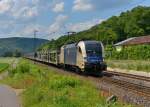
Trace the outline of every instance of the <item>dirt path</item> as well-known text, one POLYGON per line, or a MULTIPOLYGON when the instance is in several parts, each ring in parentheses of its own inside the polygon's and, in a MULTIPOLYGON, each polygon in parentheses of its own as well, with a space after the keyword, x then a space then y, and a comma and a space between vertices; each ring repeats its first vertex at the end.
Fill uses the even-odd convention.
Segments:
POLYGON ((19 100, 16 94, 12 88, 11 90, 11 87, 4 85, 0 85, 0 107, 20 107, 19 102, 19 100))
MULTIPOLYGON (((21 107, 20 104, 20 103, 17 93, 14 91, 15 90, 10 87, 6 85, 0 85, 0 107, 21 107)), ((12 68, 16 68, 16 67, 18 63, 18 59, 16 59, 12 62, 11 67, 12 68)), ((8 76, 8 71, 5 71, 7 72, 2 72, 4 73, 0 74, 0 80, 1 80, 7 76, 8 76)))

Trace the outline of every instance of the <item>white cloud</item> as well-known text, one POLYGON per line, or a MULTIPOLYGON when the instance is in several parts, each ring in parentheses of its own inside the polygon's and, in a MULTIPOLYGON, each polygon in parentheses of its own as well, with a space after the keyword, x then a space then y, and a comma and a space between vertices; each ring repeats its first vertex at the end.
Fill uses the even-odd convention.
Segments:
MULTIPOLYGON (((25 36, 32 37, 34 36, 32 36, 34 31, 36 30, 41 33, 47 32, 46 31, 46 27, 43 26, 38 24, 31 24, 27 25, 19 31, 17 35, 25 36)), ((38 34, 37 36, 39 36, 38 34)))
POLYGON ((39 8, 38 5, 39 7, 38 3, 39 5, 39 0, 0 0, 0 14, 5 14, 11 17, 18 18, 16 19, 20 18, 22 19, 27 18, 31 18, 38 15, 39 8))
POLYGON ((64 15, 58 15, 60 16, 56 16, 58 17, 56 18, 54 23, 49 26, 49 28, 48 32, 51 33, 60 31, 64 24, 67 20, 68 18, 68 16, 64 15))
POLYGON ((0 0, 0 13, 2 14, 8 11, 12 8, 14 4, 13 0, 0 0))
POLYGON ((38 15, 38 11, 36 7, 31 7, 33 8, 29 8, 29 9, 26 14, 27 14, 28 18, 29 17, 37 16, 38 15))
POLYGON ((22 9, 16 10, 16 9, 12 11, 13 16, 16 18, 31 18, 38 15, 38 11, 37 7, 25 7, 27 6, 20 8, 22 9))
POLYGON ((99 24, 104 20, 102 19, 93 19, 93 20, 79 23, 73 24, 69 24, 67 27, 68 30, 71 31, 79 32, 80 31, 86 30, 94 26, 95 25, 99 24))
POLYGON ((93 9, 95 7, 88 1, 90 0, 75 0, 74 3, 73 10, 78 11, 88 11, 93 9))
POLYGON ((37 5, 39 2, 39 0, 31 0, 32 4, 37 5))
POLYGON ((59 2, 61 3, 57 3, 52 10, 55 12, 63 12, 64 10, 64 2, 59 2))

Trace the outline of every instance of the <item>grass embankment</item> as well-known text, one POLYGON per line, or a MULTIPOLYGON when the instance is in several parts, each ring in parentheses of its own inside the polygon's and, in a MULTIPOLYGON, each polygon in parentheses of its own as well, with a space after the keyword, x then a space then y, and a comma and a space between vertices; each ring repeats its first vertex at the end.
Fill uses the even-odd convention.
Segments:
POLYGON ((41 67, 36 65, 34 65, 30 62, 26 60, 22 60, 16 69, 9 71, 9 77, 2 81, 2 83, 5 83, 10 85, 15 88, 18 88, 25 89, 21 96, 22 96, 23 107, 109 107, 126 107, 128 106, 118 104, 118 103, 107 104, 104 98, 99 95, 99 91, 90 83, 86 81, 80 79, 76 77, 68 76, 63 75, 56 72, 45 67, 41 67))
POLYGON ((150 72, 150 61, 146 61, 136 60, 107 60, 107 63, 109 67, 116 68, 124 69, 131 70, 142 71, 146 72, 150 72))

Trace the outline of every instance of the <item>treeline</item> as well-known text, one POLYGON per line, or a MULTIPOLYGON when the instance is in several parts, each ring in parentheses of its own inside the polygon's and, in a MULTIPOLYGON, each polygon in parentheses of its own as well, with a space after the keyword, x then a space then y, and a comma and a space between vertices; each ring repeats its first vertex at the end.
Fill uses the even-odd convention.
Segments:
POLYGON ((22 55, 23 54, 19 51, 17 50, 13 52, 12 51, 8 51, 4 52, 5 53, 1 56, 6 57, 21 57, 22 55))
POLYGON ((38 39, 31 38, 17 37, 13 37, 9 38, 0 38, 0 56, 5 55, 3 54, 11 53, 11 54, 15 52, 15 50, 17 50, 21 52, 22 53, 30 53, 34 52, 35 48, 34 50, 34 43, 36 43, 36 47, 38 47, 42 45, 42 44, 47 42, 49 41, 44 39, 40 39, 36 38, 38 39))
POLYGON ((46 48, 53 49, 59 48, 63 45, 68 43, 75 42, 82 40, 97 40, 101 41, 106 45, 110 45, 121 41, 128 38, 133 37, 141 36, 150 34, 150 7, 138 6, 130 11, 124 12, 121 13, 120 16, 114 16, 105 21, 104 21, 100 24, 95 26, 88 30, 80 32, 76 34, 74 34, 68 37, 69 36, 62 36, 56 40, 51 40, 49 43, 45 44, 38 49, 48 49, 46 48))

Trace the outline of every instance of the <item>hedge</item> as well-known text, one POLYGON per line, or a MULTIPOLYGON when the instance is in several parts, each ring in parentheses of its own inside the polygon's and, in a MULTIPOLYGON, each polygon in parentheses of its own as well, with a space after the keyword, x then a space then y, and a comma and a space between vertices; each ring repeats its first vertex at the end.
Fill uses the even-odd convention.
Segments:
POLYGON ((116 51, 116 48, 111 46, 107 46, 106 49, 106 59, 119 59, 126 60, 124 59, 133 60, 150 60, 150 45, 133 45, 131 46, 127 46, 123 47, 123 48, 120 52, 116 51))

